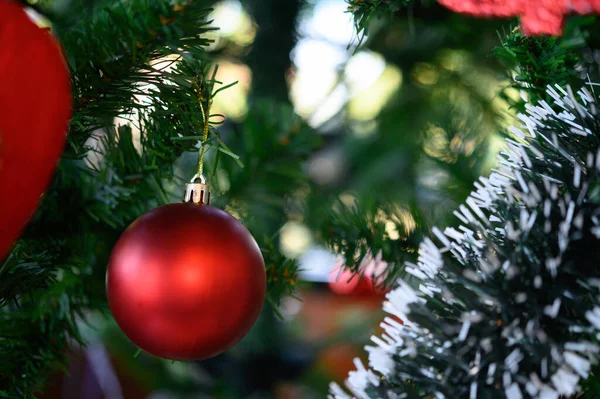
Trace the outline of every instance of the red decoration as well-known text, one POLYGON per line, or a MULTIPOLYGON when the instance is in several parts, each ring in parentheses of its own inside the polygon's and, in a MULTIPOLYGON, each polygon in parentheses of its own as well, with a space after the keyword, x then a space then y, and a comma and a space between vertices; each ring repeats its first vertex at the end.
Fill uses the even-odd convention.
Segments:
POLYGON ((367 296, 380 295, 385 294, 388 290, 382 286, 385 275, 386 262, 382 261, 380 255, 374 258, 370 255, 365 256, 358 269, 358 273, 355 273, 343 267, 343 259, 341 259, 337 266, 331 271, 329 282, 330 289, 334 292, 341 295, 367 296))
POLYGON ((4 256, 18 237, 27 221, 33 214, 50 180, 64 146, 68 123, 71 113, 71 98, 69 74, 59 46, 48 31, 40 28, 32 22, 20 6, 8 0, 0 0, 0 196, 2 203, 0 210, 0 259, 4 256))
POLYGON ((574 13, 583 14, 600 13, 600 0, 481 0, 439 0, 440 4, 456 12, 463 13, 479 17, 506 17, 521 16, 521 24, 524 33, 528 35, 539 35, 543 34, 556 35, 561 35, 564 15, 574 13))
POLYGON ((220 354, 234 345, 246 335, 259 315, 266 293, 266 273, 262 255, 254 239, 241 223, 227 213, 211 206, 191 203, 176 203, 157 208, 140 217, 122 234, 111 255, 107 273, 107 295, 110 308, 117 323, 128 337, 141 348, 159 357, 177 360, 201 360, 220 354))
POLYGON ((352 295, 359 296, 370 295, 374 293, 374 288, 372 279, 369 276, 356 274, 349 270, 336 267, 332 272, 330 276, 329 286, 334 293, 342 295, 352 295))

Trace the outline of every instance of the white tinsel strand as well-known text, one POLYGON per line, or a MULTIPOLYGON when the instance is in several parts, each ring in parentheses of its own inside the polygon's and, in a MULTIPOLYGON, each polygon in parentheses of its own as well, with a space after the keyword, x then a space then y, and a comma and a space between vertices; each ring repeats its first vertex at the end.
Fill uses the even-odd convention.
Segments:
MULTIPOLYGON (((540 290, 544 290, 563 273, 565 257, 574 240, 587 234, 600 239, 600 211, 590 215, 582 210, 592 174, 595 179, 600 168, 600 149, 588 147, 583 154, 571 153, 573 146, 594 133, 590 126, 598 126, 596 99, 584 88, 574 95, 571 88, 548 87, 554 106, 563 109, 558 114, 545 102, 535 105, 527 104, 527 113, 519 116, 523 129, 511 128, 518 141, 507 139, 507 148, 498 157, 498 166, 490 176, 475 183, 476 189, 454 214, 465 225, 441 231, 435 227, 432 232, 439 245, 427 237, 420 246, 418 263, 406 265, 406 272, 418 280, 418 292, 402 280, 388 295, 383 310, 403 320, 404 325, 389 317, 381 324, 386 334, 372 339, 376 346, 368 346, 370 371, 357 362, 357 371, 351 373, 346 385, 355 398, 363 398, 368 386, 377 387, 384 397, 397 397, 398 387, 386 391, 386 378, 410 380, 435 397, 465 397, 476 399, 481 389, 493 389, 500 383, 508 399, 534 398, 551 399, 578 392, 580 378, 587 378, 592 365, 597 363, 599 347, 591 342, 600 328, 600 302, 585 311, 585 316, 567 323, 568 329, 582 340, 562 343, 549 339, 543 324, 558 317, 566 306, 578 296, 569 290, 559 291, 550 302, 528 308, 540 290), (501 320, 501 310, 508 300, 529 310, 530 320, 518 313, 508 320, 501 320), (523 346, 524 338, 549 351, 533 369, 527 346, 523 346), (522 291, 501 293, 493 283, 498 274, 518 286, 525 280, 522 291), (529 235, 546 234, 538 244, 544 255, 529 248, 529 235), (496 363, 494 345, 503 344, 508 355, 496 363), (439 371, 425 363, 437 357, 448 364, 439 371), (477 335, 491 328, 499 332, 502 340, 477 335), (429 301, 445 304, 445 309, 436 307, 436 314, 428 310, 429 301), (471 294, 454 295, 454 286, 464 286, 471 294), (455 377, 462 381, 466 377, 472 380, 465 386, 452 384, 455 377), (428 328, 415 322, 416 315, 428 327, 436 326, 437 336, 428 328), (479 348, 471 357, 470 347, 479 348), (468 371, 462 371, 463 364, 468 365, 468 371), (584 226, 591 226, 590 231, 583 231, 584 226)), ((595 275, 571 289, 585 289, 594 299, 600 296, 600 275, 595 275)), ((347 394, 338 385, 331 385, 332 399, 347 399, 347 394)))

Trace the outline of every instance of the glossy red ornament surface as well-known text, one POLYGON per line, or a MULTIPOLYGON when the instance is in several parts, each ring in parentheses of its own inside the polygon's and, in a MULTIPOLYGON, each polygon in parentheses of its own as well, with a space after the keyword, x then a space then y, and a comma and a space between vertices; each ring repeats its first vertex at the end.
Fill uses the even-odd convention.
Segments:
POLYGON ((479 17, 507 17, 520 16, 523 32, 528 35, 560 35, 562 31, 563 20, 565 15, 576 13, 581 14, 600 13, 600 0, 481 0, 439 0, 440 4, 456 12, 463 13, 479 17))
POLYGON ((40 199, 50 180, 64 146, 72 104, 68 69, 63 59, 59 45, 47 30, 40 28, 31 21, 21 7, 12 1, 0 0, 0 202, 0 258, 5 256, 38 206, 40 199))
POLYGON ((113 250, 107 272, 107 295, 110 308, 116 321, 126 335, 143 350, 160 357, 177 360, 201 360, 217 355, 232 347, 246 335, 258 317, 266 295, 266 273, 262 255, 254 239, 242 224, 226 212, 211 206, 188 203, 174 203, 157 208, 140 217, 126 229, 113 250))

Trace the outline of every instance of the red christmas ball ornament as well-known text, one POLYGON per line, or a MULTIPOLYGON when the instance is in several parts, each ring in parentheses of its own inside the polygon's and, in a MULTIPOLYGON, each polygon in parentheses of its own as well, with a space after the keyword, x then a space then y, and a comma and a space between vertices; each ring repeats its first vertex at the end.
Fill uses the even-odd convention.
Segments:
POLYGON ((31 21, 21 6, 9 0, 0 0, 0 196, 2 203, 0 210, 0 259, 6 254, 20 234, 25 224, 33 214, 50 180, 64 146, 72 104, 69 73, 58 44, 47 30, 40 28, 31 21))
POLYGON ((345 268, 343 264, 343 259, 341 259, 332 271, 330 275, 329 282, 330 289, 335 293, 342 295, 365 296, 381 296, 390 290, 382 284, 385 277, 385 270, 387 263, 382 260, 380 254, 374 258, 371 254, 367 254, 363 259, 358 268, 358 273, 355 273, 345 268))
POLYGON ((329 283, 330 289, 335 293, 341 295, 351 295, 360 296, 369 295, 374 293, 373 281, 369 276, 356 274, 349 270, 341 267, 336 267, 331 273, 329 283))
POLYGON ((258 317, 266 295, 266 275, 264 261, 257 243, 243 225, 228 213, 208 205, 209 192, 206 184, 187 184, 186 189, 186 202, 165 205, 148 212, 132 223, 122 235, 113 250, 107 270, 107 295, 110 308, 117 323, 126 335, 143 350, 160 357, 176 360, 200 360, 216 356, 239 342, 249 331, 258 317))
POLYGON ((563 20, 565 15, 573 13, 583 14, 600 13, 600 0, 513 0, 509 1, 503 0, 439 0, 440 4, 454 11, 478 17, 506 17, 521 16, 521 24, 524 33, 528 35, 560 35, 562 31, 563 20))

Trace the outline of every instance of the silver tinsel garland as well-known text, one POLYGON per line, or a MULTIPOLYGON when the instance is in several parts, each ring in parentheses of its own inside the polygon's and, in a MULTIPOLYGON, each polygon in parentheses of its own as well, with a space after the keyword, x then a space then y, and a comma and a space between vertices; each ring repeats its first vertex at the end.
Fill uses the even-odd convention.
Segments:
POLYGON ((330 399, 367 398, 505 398, 514 399, 529 398, 554 399, 580 391, 580 380, 588 378, 591 368, 599 359, 600 302, 600 121, 594 85, 590 84, 574 94, 570 88, 549 87, 547 93, 552 99, 551 103, 528 104, 526 114, 519 115, 521 128, 510 128, 515 139, 507 139, 505 150, 499 155, 497 167, 490 176, 475 183, 476 189, 455 213, 463 224, 457 228, 437 229, 421 245, 417 264, 406 264, 406 272, 411 275, 411 282, 399 281, 384 303, 384 310, 391 315, 382 322, 384 335, 371 337, 374 345, 365 347, 369 354, 368 369, 356 358, 356 371, 351 371, 345 383, 346 390, 332 382, 330 389, 330 399))

